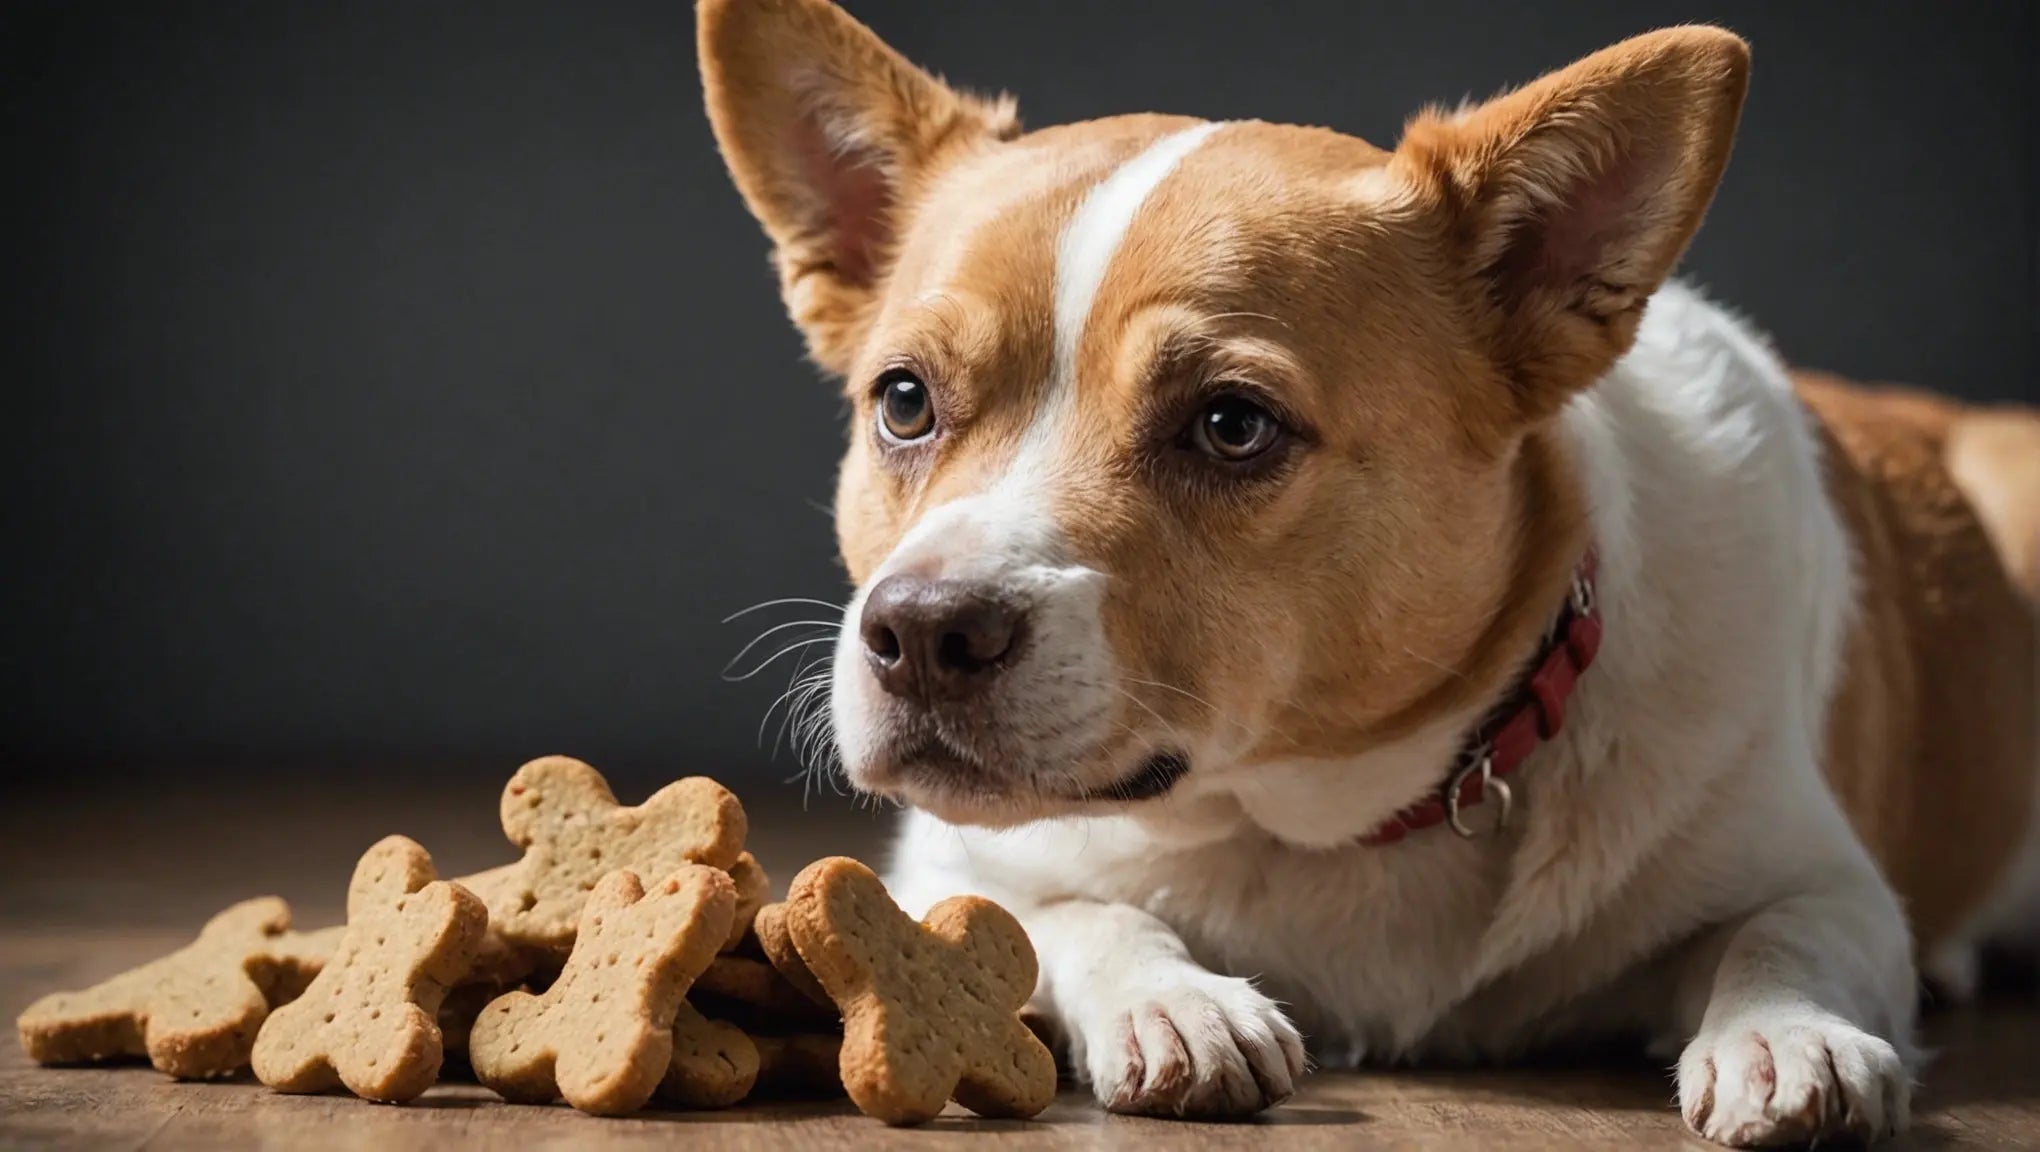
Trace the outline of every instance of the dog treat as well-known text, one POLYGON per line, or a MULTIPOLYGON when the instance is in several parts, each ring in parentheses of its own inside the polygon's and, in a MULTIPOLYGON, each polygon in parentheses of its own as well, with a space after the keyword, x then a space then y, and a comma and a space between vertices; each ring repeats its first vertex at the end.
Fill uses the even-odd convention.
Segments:
POLYGON ((624 868, 642 876, 665 877, 686 864, 701 864, 728 871, 737 864, 748 828, 738 800, 719 784, 700 776, 666 785, 638 807, 622 807, 598 771, 578 760, 556 756, 531 761, 518 770, 506 787, 500 804, 505 835, 525 852, 519 863, 475 878, 488 892, 491 926, 507 943, 564 953, 571 947, 582 906, 599 878, 624 868))
POLYGON ((722 950, 726 953, 736 951, 743 942, 759 909, 770 899, 770 877, 751 853, 747 851, 742 853, 729 872, 738 892, 738 902, 729 937, 722 950))
POLYGON ((335 953, 345 933, 345 925, 336 925, 309 932, 287 931, 267 942, 247 960, 245 969, 263 990, 272 1009, 299 998, 335 953))
POLYGON ((749 1024, 771 1022, 793 1026, 833 1022, 838 1014, 832 1003, 818 1004, 800 992, 769 963, 739 955, 719 955, 694 983, 694 994, 704 1002, 732 1009, 728 1014, 749 1024))
POLYGON ((756 1050, 759 1065, 754 1093, 763 1096, 808 1097, 841 1095, 844 1091, 840 1072, 841 1036, 821 1033, 797 1033, 786 1035, 755 1035, 750 1038, 756 1050))
POLYGON ((470 981, 450 990, 443 1000, 436 1017, 442 1036, 442 1049, 444 1056, 465 1058, 471 1033, 475 1022, 490 1003, 516 988, 470 981))
POLYGON ((694 1006, 683 1001, 674 1020, 671 1062, 655 1093, 660 1100, 682 1108, 713 1109, 728 1107, 746 1098, 759 1078, 760 1054, 752 1039, 734 1025, 705 1017, 694 1006))
POLYGON ((817 1005, 834 1009, 833 1003, 794 947, 786 927, 786 904, 769 904, 760 909, 753 922, 753 933, 760 950, 786 982, 817 1005))
POLYGON ((256 1040, 252 1055, 256 1078, 280 1092, 319 1092, 341 1085, 365 1099, 396 1103, 417 1097, 436 1081, 442 1058, 442 1033, 435 1019, 448 989, 467 974, 486 926, 488 914, 480 899, 456 884, 437 880, 429 854, 413 840, 391 835, 370 848, 357 865, 348 891, 348 921, 337 952, 301 998, 271 1013, 256 1040))
POLYGON ((845 1087, 858 1109, 890 1124, 915 1124, 935 1117, 952 1098, 975 1113, 996 1117, 1029 1117, 1045 1109, 1055 1096, 1056 1068, 1052 1054, 1016 1015, 1034 992, 1039 964, 1025 930, 1004 908, 976 896, 958 896, 937 904, 919 924, 898 908, 875 873, 857 861, 839 857, 815 861, 791 884, 785 915, 789 934, 802 959, 842 1012, 845 1028, 839 1067, 845 1087))
POLYGON ((684 865, 647 893, 634 873, 622 869, 605 875, 586 900, 573 950, 559 978, 541 995, 513 991, 491 1003, 474 1025, 468 1047, 469 1062, 481 1082, 509 1100, 536 1102, 562 1097, 577 1110, 608 1116, 642 1108, 668 1072, 674 1049, 674 1018, 694 978, 707 966, 727 936, 736 901, 734 884, 725 873, 711 867, 684 865))
MULTIPOLYGON (((548 950, 520 945, 507 940, 498 929, 492 912, 492 919, 480 943, 467 982, 495 986, 501 991, 513 987, 544 966, 549 956, 548 950)), ((519 864, 513 863, 459 878, 454 881, 475 894, 491 910, 515 903, 520 897, 519 864)), ((553 960, 550 967, 557 969, 557 960, 553 960)))
POLYGON ((288 932, 290 913, 284 901, 274 896, 242 901, 213 916, 190 945, 84 990, 46 996, 32 1004, 16 1021, 22 1046, 29 1058, 44 1064, 82 1063, 146 1055, 155 1069, 180 1079, 228 1076, 246 1067, 256 1034, 271 1011, 271 995, 298 992, 331 950, 331 937, 288 932))

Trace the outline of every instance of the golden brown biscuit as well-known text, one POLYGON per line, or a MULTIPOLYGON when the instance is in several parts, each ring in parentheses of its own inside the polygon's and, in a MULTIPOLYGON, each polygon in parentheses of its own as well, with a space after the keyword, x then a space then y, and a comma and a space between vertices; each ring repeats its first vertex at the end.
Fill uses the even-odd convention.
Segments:
POLYGON ((776 1030, 833 1023, 838 1016, 833 1003, 819 1004, 802 994, 768 962, 737 955, 719 955, 694 983, 696 1001, 748 1026, 777 1025, 776 1030))
POLYGON ((459 1057, 465 1061, 469 1038, 475 1022, 490 1003, 514 989, 491 984, 469 981, 450 990, 442 1002, 436 1018, 442 1033, 442 1052, 445 1057, 459 1057))
POLYGON ((558 979, 541 995, 513 991, 491 1003, 472 1027, 467 1057, 479 1080, 509 1100, 539 1102, 562 1096, 578 1110, 610 1116, 642 1108, 667 1073, 672 1060, 674 1019, 694 978, 707 966, 726 937, 736 901, 734 885, 725 873, 706 866, 684 865, 646 893, 634 872, 619 870, 604 876, 586 900, 574 949, 558 979))
POLYGON ((44 1064, 84 1063, 146 1055, 157 1070, 182 1079, 230 1076, 246 1066, 257 1032, 275 1004, 296 996, 333 951, 333 934, 289 932, 290 913, 283 899, 271 896, 242 901, 211 917, 192 944, 82 991, 52 994, 35 1001, 16 1021, 23 1050, 31 1059, 44 1064))
POLYGON ((728 1107, 741 1101, 750 1093, 759 1076, 759 1052, 749 1036, 732 1024, 708 1018, 690 1004, 683 1003, 675 1017, 671 1063, 656 1093, 659 1100, 682 1108, 711 1109, 728 1107))
POLYGON ((275 937, 249 958, 244 970, 263 988, 272 1009, 299 998, 338 949, 345 932, 344 924, 307 932, 289 931, 275 937))
POLYGON ((1045 1109, 1054 1097, 1057 1070, 1051 1053, 1017 1016, 1034 991, 1039 964, 1024 930, 1010 913, 982 897, 960 896, 941 902, 919 924, 898 908, 876 875, 858 861, 837 857, 815 861, 794 880, 787 900, 786 927, 802 959, 842 1012, 845 1029, 839 1068, 846 1089, 859 1110, 893 1125, 919 1123, 936 1116, 951 1098, 974 1112, 993 1117, 1028 1117, 1045 1109))
POLYGON ((421 846, 402 836, 390 836, 374 845, 358 862, 348 891, 348 922, 335 955, 300 998, 270 1014, 256 1040, 251 1059, 257 1079, 281 1092, 320 1092, 340 1085, 367 1099, 396 1103, 417 1097, 436 1081, 442 1058, 442 1035, 435 1018, 448 989, 466 975, 485 929, 487 912, 479 898, 454 883, 436 880, 430 856, 421 846))
MULTIPOLYGON (((498 929, 493 918, 478 948, 467 982, 495 986, 499 993, 517 985, 541 969, 556 970, 564 956, 563 952, 548 948, 520 945, 507 940, 498 929)), ((520 865, 513 863, 459 878, 455 881, 475 894, 491 909, 515 905, 521 892, 520 865)))
POLYGON ((788 984, 818 1005, 833 1008, 833 1002, 798 954, 787 931, 785 915, 786 904, 769 904, 760 909, 753 922, 753 936, 759 949, 788 984))
POLYGON ((758 911, 770 897, 770 877, 752 854, 746 850, 729 870, 738 894, 738 903, 729 938, 721 951, 727 953, 737 951, 744 942, 758 911))
POLYGON ((737 799, 716 782, 698 776, 670 783, 637 807, 621 806, 599 772, 579 760, 557 756, 530 761, 518 770, 506 787, 501 800, 501 823, 511 842, 525 850, 518 863, 472 877, 488 901, 492 931, 510 944, 563 954, 571 947, 583 903, 599 878, 621 868, 643 876, 665 877, 690 862, 727 870, 737 864, 748 827, 737 799))

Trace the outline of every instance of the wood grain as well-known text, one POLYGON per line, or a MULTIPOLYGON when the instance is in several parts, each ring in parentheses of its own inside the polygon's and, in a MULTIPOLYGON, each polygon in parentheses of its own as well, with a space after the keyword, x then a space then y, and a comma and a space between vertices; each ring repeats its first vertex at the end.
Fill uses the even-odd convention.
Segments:
MULTIPOLYGON (((142 1066, 102 1069, 37 1069, 11 1044, 0 1057, 0 1147, 203 1149, 249 1146, 406 1152, 468 1141, 505 1147, 803 1149, 931 1147, 967 1133, 1003 1148, 1396 1148, 1648 1149, 1709 1147, 1683 1132, 1663 1069, 1643 1064, 1491 1070, 1318 1074, 1297 1099, 1254 1124, 1210 1125, 1106 1116, 1081 1091, 1069 1090, 1035 1123, 981 1121, 955 1110, 921 1131, 890 1131, 836 1104, 777 1105, 715 1113, 646 1112, 624 1119, 596 1120, 560 1107, 512 1106, 471 1083, 444 1083, 410 1106, 385 1108, 344 1097, 279 1097, 250 1082, 177 1085, 142 1066)), ((91 795, 41 792, 0 807, 0 1009, 12 1017, 38 994, 91 982, 181 944, 209 912, 240 897, 274 891, 290 899, 303 927, 337 921, 351 864, 361 850, 388 831, 421 840, 451 875, 510 859, 495 822, 496 783, 364 778, 345 793, 290 780, 91 795)), ((2040 1008, 2028 1001, 1933 1015, 1928 1038, 1941 1055, 1925 1072, 1915 1132, 1895 1148, 2040 1149, 2040 1008)), ((836 801, 808 810, 751 796, 753 847, 780 890, 806 860, 834 852, 878 860, 887 822, 836 801)))

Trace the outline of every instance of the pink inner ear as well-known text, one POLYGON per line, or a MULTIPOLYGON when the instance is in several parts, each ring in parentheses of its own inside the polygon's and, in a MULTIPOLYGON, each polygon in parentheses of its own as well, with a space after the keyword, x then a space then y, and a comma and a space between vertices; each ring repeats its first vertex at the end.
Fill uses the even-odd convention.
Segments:
POLYGON ((891 198, 889 183, 876 158, 864 150, 836 148, 821 124, 812 117, 803 117, 798 125, 796 145, 808 186, 821 199, 830 250, 830 263, 841 278, 853 284, 868 285, 874 282, 881 251, 890 239, 886 222, 891 198))
POLYGON ((1662 187, 1669 168, 1653 151, 1634 147, 1617 155, 1611 163, 1558 191, 1552 202, 1535 210, 1530 218, 1519 225, 1497 272, 1520 288, 1563 288, 1587 281, 1600 281, 1617 288, 1630 288, 1628 271, 1636 264, 1624 247, 1639 244, 1652 229, 1647 215, 1653 210, 1653 197, 1662 187))

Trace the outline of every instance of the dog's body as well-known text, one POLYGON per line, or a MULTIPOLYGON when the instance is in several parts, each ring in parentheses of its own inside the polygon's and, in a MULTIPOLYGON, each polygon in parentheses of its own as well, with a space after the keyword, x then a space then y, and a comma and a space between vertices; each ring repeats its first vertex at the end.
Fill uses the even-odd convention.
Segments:
MULTIPOLYGON (((1560 420, 1560 442, 1593 489, 1607 640, 1569 709, 1568 725, 1518 787, 1517 834, 1506 854, 1439 829, 1387 847, 1357 843, 1381 822, 1380 779, 1402 759, 1421 768, 1399 794, 1421 792, 1453 752, 1462 724, 1434 743, 1356 757, 1240 767, 1240 779, 1194 777, 1153 812, 983 830, 911 813, 893 885, 914 906, 966 889, 1036 911, 1047 965, 1043 990, 1064 1020, 1106 1018, 1135 1000, 1194 1005, 1200 987, 1234 1011, 1273 1013, 1253 992, 1209 972, 1251 975, 1260 993, 1284 1006, 1320 1061, 1505 1058, 1551 1043, 1637 1037, 1673 1054, 1701 1027, 1723 931, 1783 900, 1831 902, 1825 913, 1793 914, 1775 945, 1865 976, 1851 1017, 1889 1038, 1908 1034, 1915 991, 1902 921, 1861 842, 1869 838, 1912 909, 1922 947, 1957 972, 1970 969, 1979 939, 2036 918, 2031 763, 2033 632, 1978 523, 1951 503, 1939 421, 1903 401, 1820 392, 1826 427, 1796 401, 1782 365, 1734 318, 1674 284, 1657 295, 1631 355, 1560 420), (1861 839, 1814 767, 1824 763, 1861 839), (1129 980, 1097 1004, 1100 983, 1129 980), (1889 574, 1917 562, 1903 589, 1889 574), (1770 716, 1746 729, 1723 718, 1770 716)), ((1095 1084, 1124 1088, 1111 1051, 1087 1066, 1095 1084)), ((1078 1025, 1070 1037, 1080 1057, 1097 1031, 1078 1025)))
POLYGON ((1043 958, 1037 1002, 1104 1103, 1132 1111, 1239 1115, 1283 1098, 1304 1068, 1301 1032, 1320 1061, 1500 1058, 1548 1045, 1629 1036, 1679 1054, 1681 1106, 1697 1131, 1733 1143, 1893 1131, 1905 1122, 1918 950, 1949 985, 1970 983, 1978 942, 2040 918, 2032 602, 2018 592, 2040 548, 2040 422, 1792 377, 1749 327, 1666 278, 1725 166, 1747 63, 1740 41, 1700 28, 1641 37, 1478 109, 1418 119, 1394 154, 1321 130, 1134 116, 1019 135, 1009 106, 952 93, 821 0, 707 0, 700 25, 711 116, 740 188, 774 240, 787 301, 820 363, 846 376, 859 414, 838 495, 839 536, 857 590, 832 674, 835 733, 851 783, 915 804, 891 879, 910 908, 965 890, 992 896, 1022 916, 1043 958), (1468 838, 1436 826, 1383 846, 1368 838, 1453 777, 1475 728, 1540 652, 1591 548, 1602 642, 1550 738, 1512 779, 1506 826, 1484 805, 1468 838))

